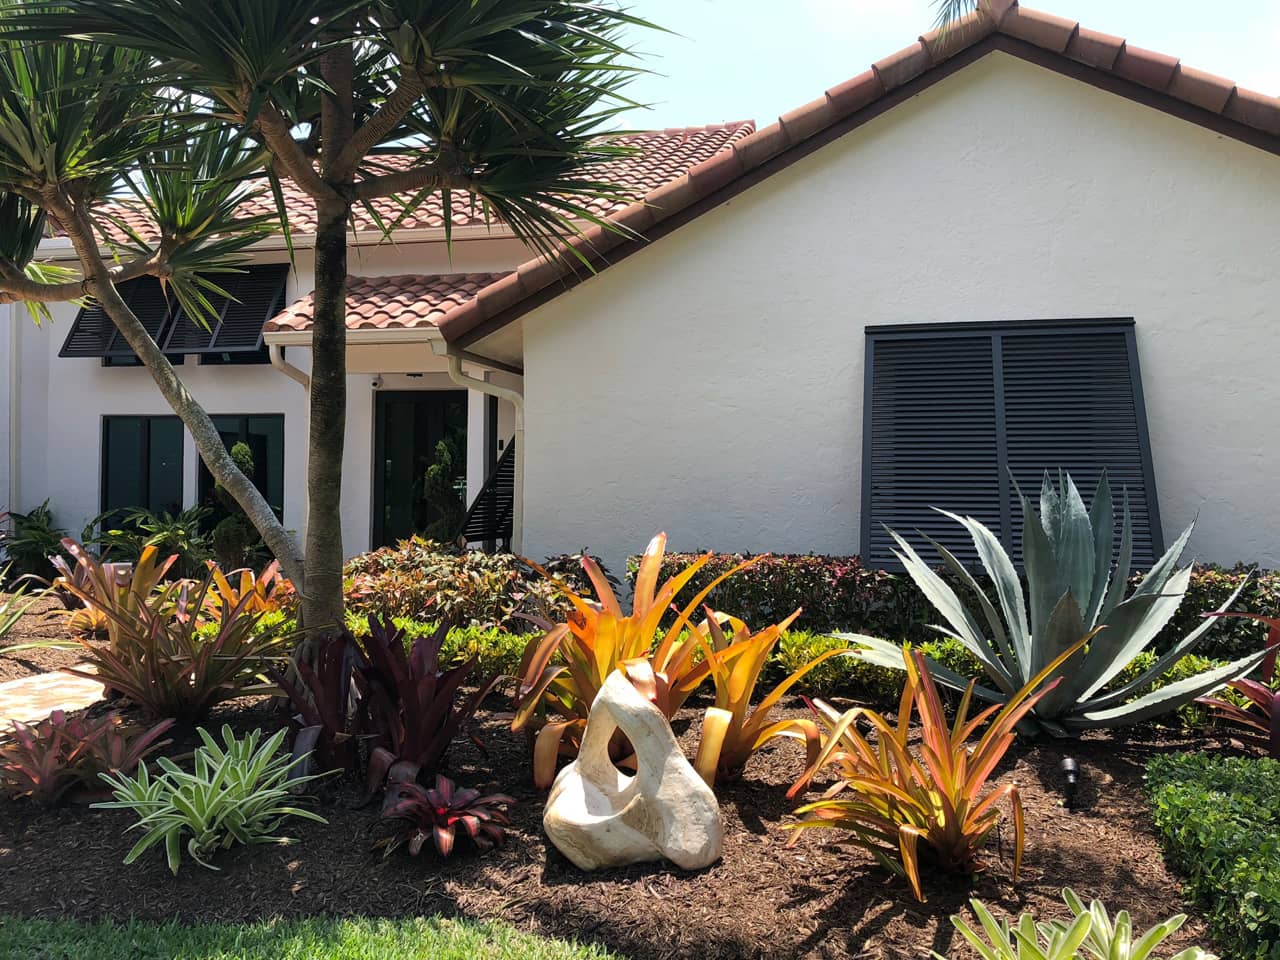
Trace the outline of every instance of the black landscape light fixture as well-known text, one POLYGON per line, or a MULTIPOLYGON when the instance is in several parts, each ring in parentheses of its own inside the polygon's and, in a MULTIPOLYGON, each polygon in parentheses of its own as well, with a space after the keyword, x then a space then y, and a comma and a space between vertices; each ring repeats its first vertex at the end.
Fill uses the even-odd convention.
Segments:
POLYGON ((1075 807, 1077 789, 1079 781, 1079 769, 1077 761, 1068 755, 1061 760, 1060 768, 1064 778, 1063 789, 1066 807, 1070 811, 1074 811, 1075 807))

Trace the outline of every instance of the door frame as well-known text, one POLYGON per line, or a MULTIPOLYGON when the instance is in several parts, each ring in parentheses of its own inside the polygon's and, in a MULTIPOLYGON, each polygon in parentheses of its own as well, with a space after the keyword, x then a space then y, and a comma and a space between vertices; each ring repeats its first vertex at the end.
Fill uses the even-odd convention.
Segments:
MULTIPOLYGON (((468 390, 455 388, 434 388, 377 390, 374 395, 374 405, 372 481, 371 549, 378 549, 384 540, 385 506, 385 478, 383 468, 385 453, 385 424, 384 413, 386 404, 392 401, 429 395, 450 393, 463 394, 469 402, 468 390)), ((467 441, 468 448, 472 440, 469 435, 467 441)))

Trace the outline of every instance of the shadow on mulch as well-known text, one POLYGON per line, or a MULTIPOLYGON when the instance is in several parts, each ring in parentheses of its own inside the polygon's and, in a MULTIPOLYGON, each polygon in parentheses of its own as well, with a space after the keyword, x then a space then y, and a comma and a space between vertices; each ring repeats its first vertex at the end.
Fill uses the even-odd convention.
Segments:
MULTIPOLYGON (((542 795, 532 786, 527 743, 509 732, 509 706, 493 697, 475 724, 489 752, 462 741, 451 758, 451 776, 483 790, 501 790, 517 798, 508 844, 484 857, 463 848, 445 863, 428 851, 416 859, 401 851, 386 860, 370 848, 382 832, 375 805, 357 810, 360 788, 351 781, 327 783, 314 800, 329 824, 287 823, 285 832, 300 838, 293 846, 231 849, 219 858, 216 873, 188 861, 175 879, 156 849, 128 868, 120 863, 134 841, 129 815, 74 807, 45 811, 20 802, 0 802, 0 913, 45 917, 231 921, 315 915, 412 916, 433 914, 501 919, 522 929, 601 944, 633 960, 728 960, 732 958, 822 958, 826 960, 924 960, 932 950, 971 957, 947 919, 976 895, 1000 912, 1062 916, 1061 887, 1131 910, 1137 922, 1149 925, 1175 912, 1190 912, 1176 881, 1165 868, 1141 798, 1141 763, 1150 752, 1194 746, 1177 740, 1115 741, 1097 735, 1069 745, 1046 743, 1019 746, 999 775, 1019 782, 1026 810, 1028 836, 1021 881, 1012 884, 1009 828, 991 840, 989 870, 972 880, 926 873, 927 904, 916 903, 907 885, 831 831, 813 831, 790 848, 788 785, 803 771, 803 751, 783 741, 754 757, 743 778, 720 789, 727 836, 722 861, 693 875, 662 864, 639 865, 599 874, 583 874, 547 844, 541 830, 542 795), (1059 762, 1068 748, 1085 774, 1082 808, 1073 814, 1062 807, 1059 762)), ((259 699, 223 705, 208 725, 275 728, 282 718, 259 699)), ((1177 936, 1174 949, 1206 941, 1204 924, 1194 919, 1177 936)), ((675 724, 688 750, 697 744, 696 707, 675 724)), ((185 730, 169 752, 188 752, 197 741, 185 730)), ((800 716, 799 703, 780 713, 800 716)))

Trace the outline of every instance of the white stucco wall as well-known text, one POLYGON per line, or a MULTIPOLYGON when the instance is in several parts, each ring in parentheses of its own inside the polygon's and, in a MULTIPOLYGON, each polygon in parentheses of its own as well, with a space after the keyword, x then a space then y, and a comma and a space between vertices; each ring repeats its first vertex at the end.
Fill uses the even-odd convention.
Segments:
POLYGON ((1201 559, 1280 565, 1280 519, 1274 503, 1280 451, 1271 434, 1271 412, 1280 400, 1275 371, 1280 344, 1280 158, 998 52, 979 61, 545 305, 524 319, 527 412, 526 551, 537 556, 587 545, 615 566, 664 528, 673 547, 854 553, 859 542, 864 327, 869 324, 1134 316, 1165 537, 1201 516, 1191 551, 1201 559))
POLYGON ((15 379, 16 365, 14 358, 16 341, 10 322, 13 306, 0 304, 0 385, 0 431, 0 514, 12 503, 12 488, 13 460, 11 447, 14 413, 13 399, 15 392, 12 386, 15 379))
MULTIPOLYGON (((171 413, 145 368, 104 368, 98 360, 58 358, 58 352, 78 311, 73 305, 53 305, 53 320, 37 327, 21 309, 6 318, 0 305, 0 375, 5 378, 4 398, 13 397, 18 429, 13 507, 26 510, 49 498, 58 523, 74 534, 100 510, 102 416, 107 415, 165 415, 171 413), (13 336, 20 366, 16 389, 11 389, 6 351, 13 336)), ((283 414, 285 418, 285 526, 301 533, 304 527, 307 420, 306 395, 300 386, 269 366, 200 366, 192 356, 178 371, 188 387, 210 414, 283 414)), ((442 242, 386 244, 352 250, 349 261, 352 274, 372 276, 412 273, 490 272, 512 269, 529 255, 518 241, 496 239, 456 241, 451 256, 442 242)), ((374 375, 362 373, 348 376, 348 417, 343 476, 343 540, 348 555, 368 549, 371 539, 374 427, 374 375)), ((383 389, 458 389, 444 374, 445 363, 422 347, 430 371, 417 378, 392 373, 383 377, 383 389)), ((312 252, 300 249, 286 294, 290 302, 314 288, 312 252)), ((195 504, 198 457, 189 435, 184 452, 185 504, 195 504)), ((6 433, 10 419, 0 399, 0 455, 7 466, 10 449, 6 433)), ((307 371, 310 350, 297 346, 285 349, 288 361, 307 371)), ((11 502, 5 479, 0 478, 0 511, 11 502)), ((284 262, 286 253, 259 254, 261 262, 284 262)), ((391 360, 403 355, 403 349, 383 346, 391 360)), ((500 411, 500 419, 510 420, 510 409, 500 411)))

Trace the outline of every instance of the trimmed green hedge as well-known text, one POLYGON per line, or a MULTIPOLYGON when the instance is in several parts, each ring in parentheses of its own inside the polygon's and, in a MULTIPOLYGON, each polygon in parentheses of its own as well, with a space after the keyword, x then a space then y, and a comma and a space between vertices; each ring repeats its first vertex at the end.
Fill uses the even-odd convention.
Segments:
MULTIPOLYGON (((804 610, 796 625, 805 630, 817 632, 842 631, 921 641, 932 636, 925 625, 929 621, 930 609, 909 578, 863 565, 859 557, 772 554, 761 557, 754 565, 730 577, 710 594, 709 601, 715 608, 739 617, 756 629, 782 620, 800 607, 804 610)), ((691 596, 750 556, 743 554, 716 554, 692 579, 682 595, 691 596)), ((661 570, 660 582, 679 573, 703 555, 696 553, 666 553, 661 570)), ((629 558, 628 579, 633 585, 640 557, 629 558)))
POLYGON ((1280 960, 1280 763, 1264 758, 1164 754, 1154 757, 1148 767, 1148 791, 1156 826, 1168 857, 1189 876, 1191 891, 1205 904, 1214 935, 1232 960, 1280 960))

